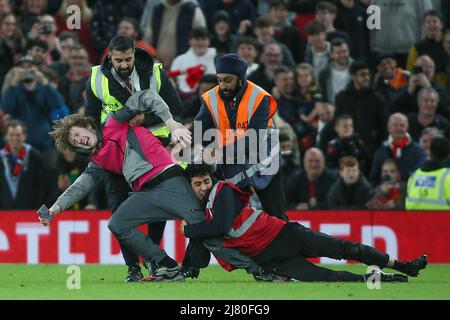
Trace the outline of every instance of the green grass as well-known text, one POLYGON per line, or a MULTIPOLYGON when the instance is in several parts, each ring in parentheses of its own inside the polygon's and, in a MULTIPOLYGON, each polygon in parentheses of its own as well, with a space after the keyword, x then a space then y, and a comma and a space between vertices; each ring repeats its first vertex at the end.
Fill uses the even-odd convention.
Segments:
MULTIPOLYGON (((81 290, 69 290, 66 286, 66 281, 69 276, 66 272, 67 266, 55 265, 30 265, 0 264, 0 299, 164 299, 177 300, 216 299, 224 300, 285 299, 401 299, 450 299, 450 265, 429 265, 418 278, 410 278, 409 283, 381 283, 381 290, 369 290, 364 283, 263 283, 254 281, 253 277, 240 270, 229 273, 217 266, 211 266, 201 272, 200 277, 195 280, 190 279, 184 282, 174 283, 143 283, 125 284, 123 280, 126 269, 122 266, 110 266, 88 265, 81 266, 81 290)), ((366 267, 362 265, 351 265, 349 266, 332 266, 337 270, 345 270, 364 274, 366 267)))

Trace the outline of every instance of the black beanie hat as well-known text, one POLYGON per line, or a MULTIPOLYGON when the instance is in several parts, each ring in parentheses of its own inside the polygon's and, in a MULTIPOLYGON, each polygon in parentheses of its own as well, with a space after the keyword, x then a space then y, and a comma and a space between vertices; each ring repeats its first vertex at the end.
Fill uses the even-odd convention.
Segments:
POLYGON ((223 73, 227 73, 232 74, 237 76, 241 79, 245 77, 247 68, 247 63, 238 55, 234 53, 226 54, 216 59, 216 74, 223 73))

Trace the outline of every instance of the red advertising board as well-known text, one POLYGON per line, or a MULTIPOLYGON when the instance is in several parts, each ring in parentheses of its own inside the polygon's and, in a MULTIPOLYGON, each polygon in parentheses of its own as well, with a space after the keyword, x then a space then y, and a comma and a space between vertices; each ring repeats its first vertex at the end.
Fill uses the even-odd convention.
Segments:
MULTIPOLYGON (((0 263, 49 263, 72 264, 97 263, 106 264, 119 264, 123 263, 118 244, 107 228, 110 213, 106 211, 68 211, 55 217, 49 227, 44 227, 39 224, 36 213, 31 211, 0 211, 0 263)), ((389 253, 392 258, 411 259, 427 252, 431 263, 450 263, 450 212, 416 212, 394 211, 313 211, 311 212, 289 212, 290 218, 316 230, 346 239, 371 245, 389 253)), ((183 258, 186 241, 179 231, 179 221, 169 221, 166 226, 162 246, 170 256, 174 256, 179 262, 183 258)), ((336 261, 322 258, 313 261, 324 263, 336 263, 336 261)))

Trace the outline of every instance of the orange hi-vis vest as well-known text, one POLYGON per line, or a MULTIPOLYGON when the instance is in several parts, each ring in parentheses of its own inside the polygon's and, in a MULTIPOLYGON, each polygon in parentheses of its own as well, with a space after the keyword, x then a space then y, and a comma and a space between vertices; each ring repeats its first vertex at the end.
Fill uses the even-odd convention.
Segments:
POLYGON ((269 114, 269 119, 267 125, 268 128, 272 126, 272 118, 277 109, 277 104, 275 99, 266 91, 252 82, 247 80, 247 87, 237 108, 237 112, 235 130, 231 127, 224 102, 219 94, 219 86, 215 87, 202 95, 208 109, 211 114, 219 134, 219 146, 222 147, 232 143, 244 137, 248 128, 251 119, 264 97, 268 96, 270 109, 269 114))

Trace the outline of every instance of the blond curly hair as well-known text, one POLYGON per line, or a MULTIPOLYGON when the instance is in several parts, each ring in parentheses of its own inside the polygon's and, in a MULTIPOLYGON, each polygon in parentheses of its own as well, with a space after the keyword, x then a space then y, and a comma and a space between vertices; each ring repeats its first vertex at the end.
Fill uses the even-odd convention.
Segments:
POLYGON ((69 137, 70 129, 75 126, 86 128, 92 127, 90 128, 96 129, 97 127, 95 119, 81 114, 74 114, 67 116, 62 119, 56 120, 52 130, 49 134, 54 138, 56 147, 59 152, 70 151, 75 151, 76 149, 69 141, 69 137))

